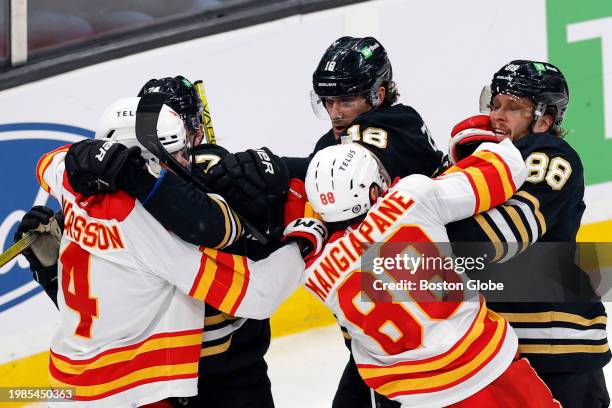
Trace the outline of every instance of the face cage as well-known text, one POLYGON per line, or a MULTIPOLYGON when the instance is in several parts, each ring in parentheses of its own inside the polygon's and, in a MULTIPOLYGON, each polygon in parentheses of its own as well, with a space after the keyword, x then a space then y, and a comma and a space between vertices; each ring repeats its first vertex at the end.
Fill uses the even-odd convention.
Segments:
POLYGON ((339 98, 357 96, 361 96, 366 99, 373 109, 379 106, 383 101, 378 97, 378 93, 373 89, 371 90, 355 94, 338 96, 322 97, 316 94, 314 90, 310 90, 310 103, 313 111, 316 117, 323 120, 331 120, 325 104, 325 100, 329 98, 339 98))

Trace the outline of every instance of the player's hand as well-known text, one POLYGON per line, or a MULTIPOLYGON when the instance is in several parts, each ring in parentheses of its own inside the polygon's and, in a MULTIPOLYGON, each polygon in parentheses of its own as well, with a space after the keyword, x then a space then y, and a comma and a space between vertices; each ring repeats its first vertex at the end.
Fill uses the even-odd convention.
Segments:
POLYGON ((474 152, 479 145, 484 142, 498 142, 502 139, 491 131, 490 122, 488 115, 477 115, 466 119, 454 126, 451 135, 451 139, 449 143, 449 149, 448 158, 453 165, 457 163, 474 152))
POLYGON ((296 242, 299 247, 305 261, 319 254, 323 248, 328 237, 328 233, 327 229, 323 223, 317 219, 313 218, 298 218, 290 223, 285 229, 282 240, 286 242, 296 242))
POLYGON ((25 214, 20 223, 14 236, 14 242, 20 240, 25 232, 35 231, 41 234, 39 238, 27 249, 22 252, 30 264, 30 269, 33 271, 35 280, 44 286, 51 283, 57 279, 57 262, 59 255, 59 249, 63 226, 63 215, 54 216, 54 212, 50 208, 42 206, 35 206, 30 211, 25 214))
POLYGON ((305 208, 308 202, 305 190, 305 186, 303 181, 293 177, 289 182, 289 186, 286 200, 284 206, 284 225, 286 226, 297 218, 305 217, 305 208))
POLYGON ((454 126, 451 132, 451 138, 460 132, 467 129, 478 129, 488 131, 492 131, 490 119, 488 115, 475 115, 465 119, 454 126))
POLYGON ((65 160, 66 171, 69 183, 76 192, 87 196, 106 191, 115 191, 123 185, 131 185, 134 181, 138 181, 138 175, 146 173, 144 169, 145 162, 141 155, 141 149, 136 146, 128 148, 121 144, 107 141, 87 139, 72 145, 68 151, 65 160))
POLYGON ((219 193, 232 187, 240 191, 245 197, 254 198, 259 194, 264 193, 273 197, 282 196, 287 190, 289 178, 286 164, 266 147, 254 150, 250 149, 246 151, 226 155, 208 171, 212 190, 219 193))
POLYGON ((206 175, 207 183, 213 192, 217 193, 224 197, 232 208, 250 220, 255 222, 259 219, 269 218, 268 210, 272 207, 272 199, 283 196, 286 192, 288 187, 288 171, 285 163, 268 149, 264 148, 226 155, 215 165, 210 168, 206 175))

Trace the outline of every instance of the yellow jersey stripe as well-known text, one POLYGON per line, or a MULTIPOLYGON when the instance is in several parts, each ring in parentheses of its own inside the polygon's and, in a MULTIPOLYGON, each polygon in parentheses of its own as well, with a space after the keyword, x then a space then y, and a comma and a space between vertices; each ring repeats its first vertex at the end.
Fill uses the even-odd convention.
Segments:
POLYGON ((458 172, 463 170, 463 169, 457 166, 454 165, 450 167, 443 172, 442 175, 446 175, 458 172))
POLYGON ((232 337, 230 335, 230 338, 226 341, 218 345, 214 346, 208 346, 203 348, 200 353, 200 357, 205 357, 222 353, 227 351, 229 348, 231 344, 232 337))
POLYGON ((503 319, 499 319, 493 337, 486 347, 482 350, 478 356, 469 362, 453 370, 437 375, 424 378, 420 378, 392 381, 378 388, 376 391, 384 395, 387 395, 407 390, 420 390, 432 388, 444 387, 461 379, 471 373, 494 354, 500 342, 502 341, 506 323, 503 319))
POLYGON ((204 325, 212 325, 221 323, 225 321, 227 316, 223 313, 219 313, 219 314, 208 317, 208 316, 204 318, 204 325))
POLYGON ((473 182, 476 188, 475 192, 478 197, 479 205, 475 212, 478 213, 489 209, 491 205, 490 194, 487 182, 482 172, 478 169, 474 167, 469 168, 462 170, 471 176, 473 182))
POLYGON ((564 312, 552 311, 547 312, 527 313, 505 313, 497 312, 511 323, 547 323, 555 321, 560 322, 567 322, 585 326, 590 326, 596 324, 607 324, 607 316, 601 316, 591 319, 587 319, 579 315, 564 312))
POLYGON ((243 257, 236 255, 232 255, 233 260, 234 264, 234 272, 232 275, 232 283, 219 308, 220 310, 224 310, 231 311, 236 303, 240 294, 245 284, 245 270, 243 261, 243 257))
POLYGON ((474 156, 478 157, 488 162, 494 166, 498 173, 500 177, 506 199, 510 198, 514 194, 514 190, 512 186, 514 183, 510 181, 511 179, 511 174, 508 173, 507 169, 501 161, 499 157, 492 153, 487 151, 479 151, 474 154, 474 156))
POLYGON ((473 217, 485 233, 493 245, 495 250, 495 256, 491 262, 496 262, 503 257, 504 252, 502 243, 499 237, 490 225, 488 221, 480 214, 478 214, 473 217))
POLYGON ((502 205, 502 207, 510 217, 518 231, 520 236, 521 242, 521 249, 519 253, 524 251, 528 247, 529 243, 529 237, 527 229, 523 221, 515 208, 511 206, 502 205))
POLYGON ((62 149, 53 151, 46 154, 41 158, 37 166, 37 174, 36 174, 38 181, 41 186, 46 192, 50 192, 50 188, 44 179, 44 173, 47 169, 51 161, 52 161, 56 154, 67 151, 68 149, 67 147, 62 149))
POLYGON ((218 251, 208 248, 204 248, 203 252, 207 257, 206 262, 205 260, 204 270, 196 291, 194 293, 193 297, 197 299, 204 300, 206 297, 214 280, 217 268, 217 263, 216 265, 215 258, 218 251))
POLYGON ((81 374, 85 371, 99 368, 113 364, 133 360, 137 355, 152 351, 173 348, 197 345, 201 343, 202 339, 202 333, 176 337, 165 337, 152 339, 144 343, 139 347, 134 349, 122 351, 105 355, 94 361, 89 363, 77 364, 72 364, 56 357, 52 353, 50 357, 54 366, 59 370, 66 374, 73 374, 77 375, 81 374))
POLYGON ((391 367, 363 368, 358 368, 362 378, 366 379, 388 375, 407 374, 419 372, 427 372, 434 371, 446 366, 463 355, 466 349, 476 340, 480 337, 484 329, 484 319, 488 310, 484 305, 480 310, 475 323, 470 332, 458 346, 449 354, 435 361, 419 364, 391 367))
POLYGON ((232 224, 230 221, 227 207, 224 203, 213 195, 209 193, 208 197, 214 201, 218 206, 221 210, 223 214, 225 227, 225 234, 223 238, 219 244, 213 247, 214 249, 218 249, 226 246, 231 236, 232 230, 232 224))
MULTIPOLYGON (((198 371, 198 362, 165 366, 148 367, 131 373, 125 376, 110 382, 102 384, 90 386, 76 386, 76 397, 93 397, 100 394, 106 393, 142 380, 155 379, 160 382, 165 377, 181 375, 197 375, 198 371)), ((74 385, 61 382, 50 376, 50 385, 54 387, 74 387, 74 385)))
POLYGON ((547 229, 546 221, 543 215, 540 210, 540 204, 538 199, 529 193, 524 191, 517 191, 515 195, 522 197, 531 202, 534 208, 534 212, 540 226, 541 236, 545 233, 547 229))
POLYGON ((523 353, 536 354, 556 354, 579 353, 603 353, 609 350, 609 344, 595 345, 561 345, 539 344, 519 344, 519 351, 522 355, 523 353))

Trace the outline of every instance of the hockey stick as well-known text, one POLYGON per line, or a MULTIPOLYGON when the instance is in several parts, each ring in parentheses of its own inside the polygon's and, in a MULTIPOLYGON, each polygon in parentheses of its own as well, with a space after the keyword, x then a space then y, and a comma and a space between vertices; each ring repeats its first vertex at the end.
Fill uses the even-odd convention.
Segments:
MULTIPOLYGON (((36 231, 29 231, 24 233, 21 239, 16 242, 12 245, 5 251, 0 254, 0 267, 4 266, 4 265, 27 249, 40 237, 41 233, 36 231)), ((57 219, 61 212, 57 212, 53 217, 57 219)))
MULTIPOLYGON (((189 171, 180 164, 168 153, 159 140, 157 133, 157 123, 162 106, 167 98, 166 95, 154 94, 146 94, 141 97, 139 102, 136 114, 136 138, 146 149, 163 163, 171 170, 180 177, 187 181, 192 183, 199 189, 207 193, 212 193, 210 189, 197 179, 193 177, 189 171)), ((236 214, 248 232, 264 246, 269 242, 269 238, 258 230, 244 219, 241 215, 236 214)))
POLYGON ((213 128, 212 123, 209 106, 202 80, 197 80, 194 84, 195 88, 197 91, 203 106, 202 119, 202 123, 204 127, 204 133, 207 143, 212 144, 216 144, 216 139, 213 128))

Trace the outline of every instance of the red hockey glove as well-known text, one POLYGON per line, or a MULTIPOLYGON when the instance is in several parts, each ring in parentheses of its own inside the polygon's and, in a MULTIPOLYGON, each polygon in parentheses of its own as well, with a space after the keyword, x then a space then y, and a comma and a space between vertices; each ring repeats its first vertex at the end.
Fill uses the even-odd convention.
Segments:
POLYGON ((451 132, 451 138, 461 131, 468 129, 479 129, 487 131, 492 131, 489 115, 476 115, 468 118, 456 124, 453 128, 451 132))
POLYGON ((449 152, 448 157, 453 165, 457 163, 474 152, 479 145, 484 142, 498 142, 502 139, 491 131, 489 116, 483 115, 476 115, 464 120, 453 127, 451 134, 451 139, 449 143, 449 152))
POLYGON ((298 245, 305 261, 307 261, 314 256, 318 255, 321 251, 328 237, 327 229, 322 222, 314 218, 298 218, 290 223, 285 229, 282 241, 287 242, 296 242, 298 245))
POLYGON ((295 178, 289 179, 289 186, 284 208, 284 225, 286 226, 298 218, 305 217, 305 209, 308 201, 306 195, 304 182, 302 180, 295 178))

